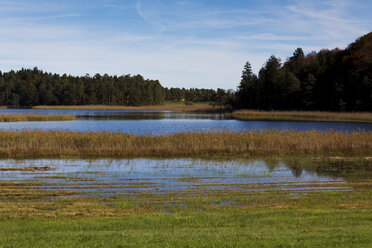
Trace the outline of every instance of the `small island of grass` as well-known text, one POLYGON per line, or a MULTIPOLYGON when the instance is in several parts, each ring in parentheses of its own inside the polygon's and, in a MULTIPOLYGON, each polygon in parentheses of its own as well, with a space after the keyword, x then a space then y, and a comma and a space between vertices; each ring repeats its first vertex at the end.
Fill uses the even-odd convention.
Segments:
POLYGON ((75 120, 77 116, 72 115, 60 114, 0 114, 0 122, 15 122, 36 121, 66 121, 75 120))

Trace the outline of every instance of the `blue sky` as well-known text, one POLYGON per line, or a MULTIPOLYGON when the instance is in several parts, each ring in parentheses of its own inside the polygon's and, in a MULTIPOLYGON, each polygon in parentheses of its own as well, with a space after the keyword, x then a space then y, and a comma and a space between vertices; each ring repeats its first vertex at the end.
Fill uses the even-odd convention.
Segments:
POLYGON ((273 54, 285 60, 298 47, 302 47, 306 53, 323 48, 344 48, 358 37, 372 30, 372 0, 312 0, 308 1, 298 0, 180 0, 176 1, 158 0, 12 0, 0 0, 0 70, 5 71, 36 67, 46 71, 76 75, 107 73, 113 75, 132 74, 142 74, 145 78, 158 79, 164 86, 236 89, 239 83, 242 69, 248 59, 251 63, 256 73, 269 56, 273 54))

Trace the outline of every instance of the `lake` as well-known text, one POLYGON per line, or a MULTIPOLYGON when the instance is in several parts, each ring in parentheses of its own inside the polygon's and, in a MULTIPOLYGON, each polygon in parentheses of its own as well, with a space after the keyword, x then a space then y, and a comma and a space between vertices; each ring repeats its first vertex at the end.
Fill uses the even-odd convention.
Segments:
POLYGON ((372 131, 372 123, 366 123, 328 122, 306 122, 284 121, 245 121, 233 119, 229 114, 206 114, 184 113, 178 113, 167 111, 147 111, 115 110, 87 110, 21 109, 0 109, 0 114, 28 113, 41 114, 68 114, 77 116, 77 120, 71 121, 29 122, 0 122, 0 130, 17 130, 30 129, 53 130, 68 130, 81 132, 86 131, 97 132, 104 131, 130 133, 141 135, 151 134, 156 135, 168 134, 182 132, 204 132, 224 130, 239 131, 259 129, 299 130, 318 130, 355 131, 362 129, 368 131, 372 131))

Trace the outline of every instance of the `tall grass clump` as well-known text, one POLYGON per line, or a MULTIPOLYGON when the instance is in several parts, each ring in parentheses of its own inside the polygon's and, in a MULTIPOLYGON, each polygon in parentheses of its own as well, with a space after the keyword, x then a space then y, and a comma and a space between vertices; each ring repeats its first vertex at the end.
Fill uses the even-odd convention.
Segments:
POLYGON ((93 132, 47 131, 36 130, 32 131, 0 131, 0 157, 30 157, 53 156, 137 157, 152 156, 166 157, 177 156, 201 157, 225 155, 255 155, 290 154, 325 154, 329 155, 358 154, 371 155, 372 147, 372 132, 359 131, 351 132, 325 131, 290 131, 266 130, 239 132, 226 131, 207 133, 180 133, 161 136, 140 136, 129 134, 106 132, 91 133, 93 132))
POLYGON ((243 110, 233 112, 233 118, 244 120, 256 120, 279 121, 321 121, 344 122, 363 122, 372 123, 372 113, 342 113, 330 112, 308 111, 265 111, 243 110))
POLYGON ((53 114, 49 115, 47 114, 0 114, 0 122, 11 122, 32 121, 64 121, 75 120, 77 116, 72 115, 58 114, 53 114))

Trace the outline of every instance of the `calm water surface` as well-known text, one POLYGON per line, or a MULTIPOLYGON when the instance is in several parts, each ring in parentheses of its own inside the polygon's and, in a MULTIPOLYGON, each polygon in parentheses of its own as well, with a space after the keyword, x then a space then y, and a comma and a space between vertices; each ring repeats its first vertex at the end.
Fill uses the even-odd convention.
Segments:
POLYGON ((4 122, 0 123, 0 129, 5 130, 39 129, 44 130, 60 130, 83 131, 89 131, 93 132, 104 131, 130 133, 142 135, 149 134, 160 135, 181 132, 198 132, 223 130, 240 131, 257 129, 277 129, 282 130, 286 129, 301 130, 322 130, 355 131, 359 129, 363 129, 367 131, 372 131, 372 124, 366 123, 321 122, 294 122, 272 121, 243 121, 231 119, 231 116, 222 114, 206 114, 176 113, 168 111, 145 111, 111 110, 56 110, 50 109, 46 110, 30 109, 1 109, 0 113, 29 113, 52 114, 69 114, 77 116, 77 120, 73 121, 37 122, 16 122, 8 123, 4 122))
POLYGON ((163 160, 151 159, 109 160, 105 159, 95 160, 81 160, 41 159, 39 160, 0 160, 0 180, 4 181, 27 182, 37 182, 42 184, 37 189, 48 190, 68 190, 77 191, 82 195, 95 195, 128 194, 154 190, 159 193, 171 190, 218 190, 231 189, 249 191, 257 191, 277 189, 298 192, 305 192, 313 190, 350 190, 346 187, 334 187, 331 183, 344 182, 344 178, 328 173, 319 173, 315 170, 303 168, 294 168, 283 163, 279 163, 275 165, 270 165, 261 160, 251 161, 212 161, 185 159, 167 159, 163 160), (51 170, 43 171, 18 171, 14 169, 25 167, 47 167, 51 170), (15 171, 4 171, 5 168, 11 168, 15 171))

